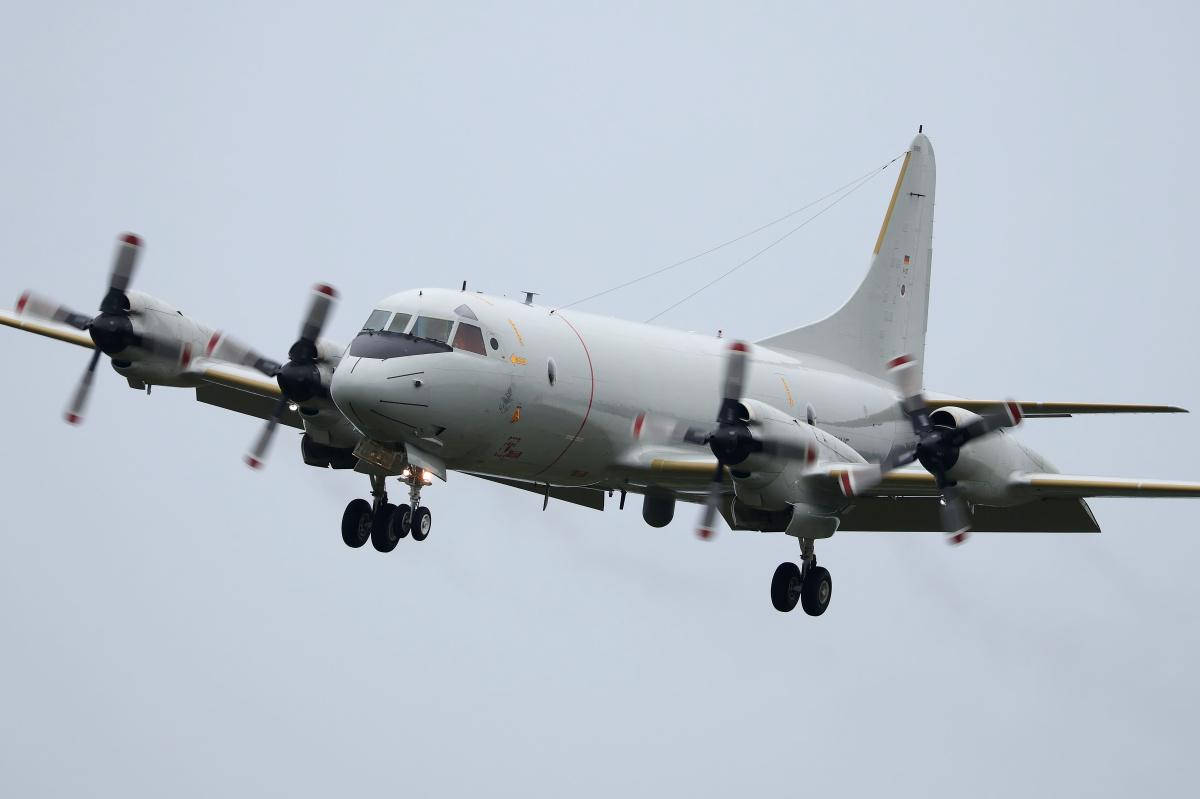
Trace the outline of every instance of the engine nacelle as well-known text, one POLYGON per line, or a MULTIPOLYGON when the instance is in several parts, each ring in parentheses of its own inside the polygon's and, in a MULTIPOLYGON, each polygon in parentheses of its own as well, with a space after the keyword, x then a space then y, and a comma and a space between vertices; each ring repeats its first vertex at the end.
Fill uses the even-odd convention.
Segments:
POLYGON ((768 440, 790 444, 798 448, 809 447, 810 460, 783 458, 762 453, 752 453, 744 461, 729 466, 738 502, 748 508, 760 511, 786 511, 795 503, 802 502, 821 508, 833 508, 845 501, 841 495, 813 496, 802 478, 809 469, 821 462, 861 463, 864 459, 846 444, 814 427, 772 406, 754 400, 744 399, 739 402, 739 418, 746 423, 753 437, 758 440, 768 440))
MULTIPOLYGON (((1013 491, 1009 485, 1009 479, 1013 472, 1057 472, 1056 468, 1043 457, 1004 430, 998 430, 968 442, 960 448, 957 460, 947 472, 947 477, 955 482, 960 493, 971 503, 998 506, 1016 505, 1029 501, 1029 497, 1013 491)), ((931 414, 930 421, 936 427, 958 428, 979 419, 978 414, 956 407, 944 407, 931 414)))
POLYGON ((123 340, 135 340, 143 338, 157 342, 169 355, 161 351, 149 352, 135 345, 108 352, 111 356, 113 368, 135 387, 140 385, 196 386, 200 380, 188 371, 193 361, 204 353, 206 343, 214 333, 209 327, 184 314, 160 299, 138 291, 125 291, 129 307, 127 316, 105 315, 98 317, 96 324, 113 328, 102 333, 98 330, 93 338, 107 334, 118 347, 123 340))

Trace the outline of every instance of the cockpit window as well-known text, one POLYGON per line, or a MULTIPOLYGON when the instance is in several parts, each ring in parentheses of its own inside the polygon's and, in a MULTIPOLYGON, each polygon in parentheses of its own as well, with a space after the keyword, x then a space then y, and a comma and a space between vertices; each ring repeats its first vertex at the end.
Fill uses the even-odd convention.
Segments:
POLYGON ((405 332, 412 317, 411 314, 401 313, 397 312, 392 320, 388 325, 386 329, 392 332, 405 332))
POLYGON ((451 330, 453 326, 453 321, 422 316, 417 318, 417 320, 412 331, 413 336, 443 343, 449 340, 451 330))
POLYGON ((374 331, 383 329, 384 326, 392 312, 381 309, 376 309, 370 315, 362 329, 374 331))
POLYGON ((453 347, 482 355, 486 355, 483 335, 479 327, 465 323, 460 323, 454 338, 453 347))
POLYGON ((463 317, 478 321, 478 319, 474 312, 467 306, 464 303, 455 309, 456 314, 463 317))

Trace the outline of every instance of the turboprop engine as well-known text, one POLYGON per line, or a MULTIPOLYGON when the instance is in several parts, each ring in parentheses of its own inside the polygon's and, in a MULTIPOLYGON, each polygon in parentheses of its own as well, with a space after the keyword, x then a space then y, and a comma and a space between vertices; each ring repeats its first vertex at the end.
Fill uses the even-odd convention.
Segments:
POLYGON ((196 385, 196 378, 187 372, 196 349, 211 332, 208 328, 158 299, 130 289, 142 243, 139 237, 127 232, 118 238, 116 255, 109 279, 109 287, 94 317, 79 313, 51 298, 29 291, 21 295, 16 307, 16 313, 63 324, 88 333, 95 347, 87 368, 64 415, 69 423, 78 424, 82 422, 97 364, 102 354, 110 356, 114 369, 127 378, 131 386, 138 388, 154 384, 182 386, 196 385))
POLYGON ((302 445, 306 462, 312 465, 326 465, 338 460, 353 464, 353 459, 332 454, 330 450, 351 448, 360 438, 333 404, 329 394, 332 376, 341 358, 342 346, 320 336, 337 295, 336 289, 326 284, 316 284, 296 342, 289 349, 287 362, 280 363, 267 358, 255 350, 222 333, 213 336, 206 350, 208 356, 253 368, 277 381, 281 394, 279 401, 245 460, 253 469, 264 466, 266 452, 285 409, 290 405, 299 411, 308 438, 302 445))
MULTIPOLYGON (((1058 471, 1046 459, 1003 430, 996 430, 990 435, 972 439, 961 445, 953 455, 951 462, 944 465, 946 476, 957 484, 958 492, 970 503, 997 506, 1010 506, 1030 501, 1030 496, 1013 491, 1009 478, 1015 472, 1053 473, 1058 471)), ((983 416, 957 407, 948 406, 931 413, 929 419, 933 427, 954 430, 981 423, 983 416)))

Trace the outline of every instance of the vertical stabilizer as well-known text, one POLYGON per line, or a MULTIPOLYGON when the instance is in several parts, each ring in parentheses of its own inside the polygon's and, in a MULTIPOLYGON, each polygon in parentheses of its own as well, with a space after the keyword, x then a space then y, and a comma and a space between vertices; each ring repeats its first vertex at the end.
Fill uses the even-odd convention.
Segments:
POLYGON ((918 134, 907 153, 878 238, 868 273, 852 297, 836 312, 823 320, 757 342, 761 346, 824 357, 877 377, 886 377, 886 363, 899 355, 910 354, 923 366, 930 274, 936 161, 927 136, 918 134))

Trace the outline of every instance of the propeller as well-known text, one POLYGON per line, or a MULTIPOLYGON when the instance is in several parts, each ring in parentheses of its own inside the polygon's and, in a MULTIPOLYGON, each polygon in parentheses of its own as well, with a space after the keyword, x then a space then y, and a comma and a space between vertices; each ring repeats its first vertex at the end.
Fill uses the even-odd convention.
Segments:
POLYGON ((942 522, 950 544, 961 544, 970 534, 970 517, 953 481, 946 475, 957 461, 961 447, 968 442, 1003 428, 1013 427, 1020 423, 1022 415, 1018 402, 1008 401, 966 425, 952 429, 933 426, 920 384, 920 374, 915 360, 904 354, 888 363, 888 370, 901 395, 901 408, 910 421, 914 433, 919 439, 914 447, 892 456, 882 463, 849 468, 841 479, 842 492, 847 496, 859 495, 879 484, 888 472, 918 460, 933 476, 942 496, 941 507, 942 522))
POLYGON ((250 451, 245 456, 246 463, 252 468, 258 469, 265 465, 265 457, 276 428, 289 404, 299 404, 317 397, 328 396, 328 390, 324 384, 319 366, 321 355, 318 342, 337 294, 334 288, 325 284, 315 284, 307 313, 301 325, 299 337, 289 350, 287 362, 282 364, 266 358, 253 349, 221 333, 216 334, 210 341, 206 353, 210 357, 251 367, 277 380, 281 391, 281 396, 250 451))
POLYGON ((81 424, 100 354, 116 355, 131 347, 137 347, 158 358, 175 361, 186 368, 191 359, 191 348, 182 342, 158 339, 136 331, 130 318, 132 305, 127 294, 143 244, 139 237, 129 232, 118 237, 116 255, 109 279, 109 287, 99 306, 99 313, 92 318, 52 299, 31 291, 24 292, 17 302, 16 313, 67 325, 88 332, 96 349, 68 407, 63 414, 70 424, 81 424))
POLYGON ((729 346, 722 392, 722 402, 717 415, 717 427, 712 429, 695 428, 677 420, 640 413, 633 421, 633 438, 638 441, 649 441, 672 444, 686 443, 708 446, 717 460, 697 531, 700 538, 709 540, 713 535, 715 521, 723 491, 724 469, 741 463, 754 454, 761 453, 782 459, 801 460, 810 464, 815 461, 816 452, 809 445, 753 437, 747 423, 740 415, 740 402, 746 371, 746 364, 749 347, 744 342, 736 341, 729 346))

